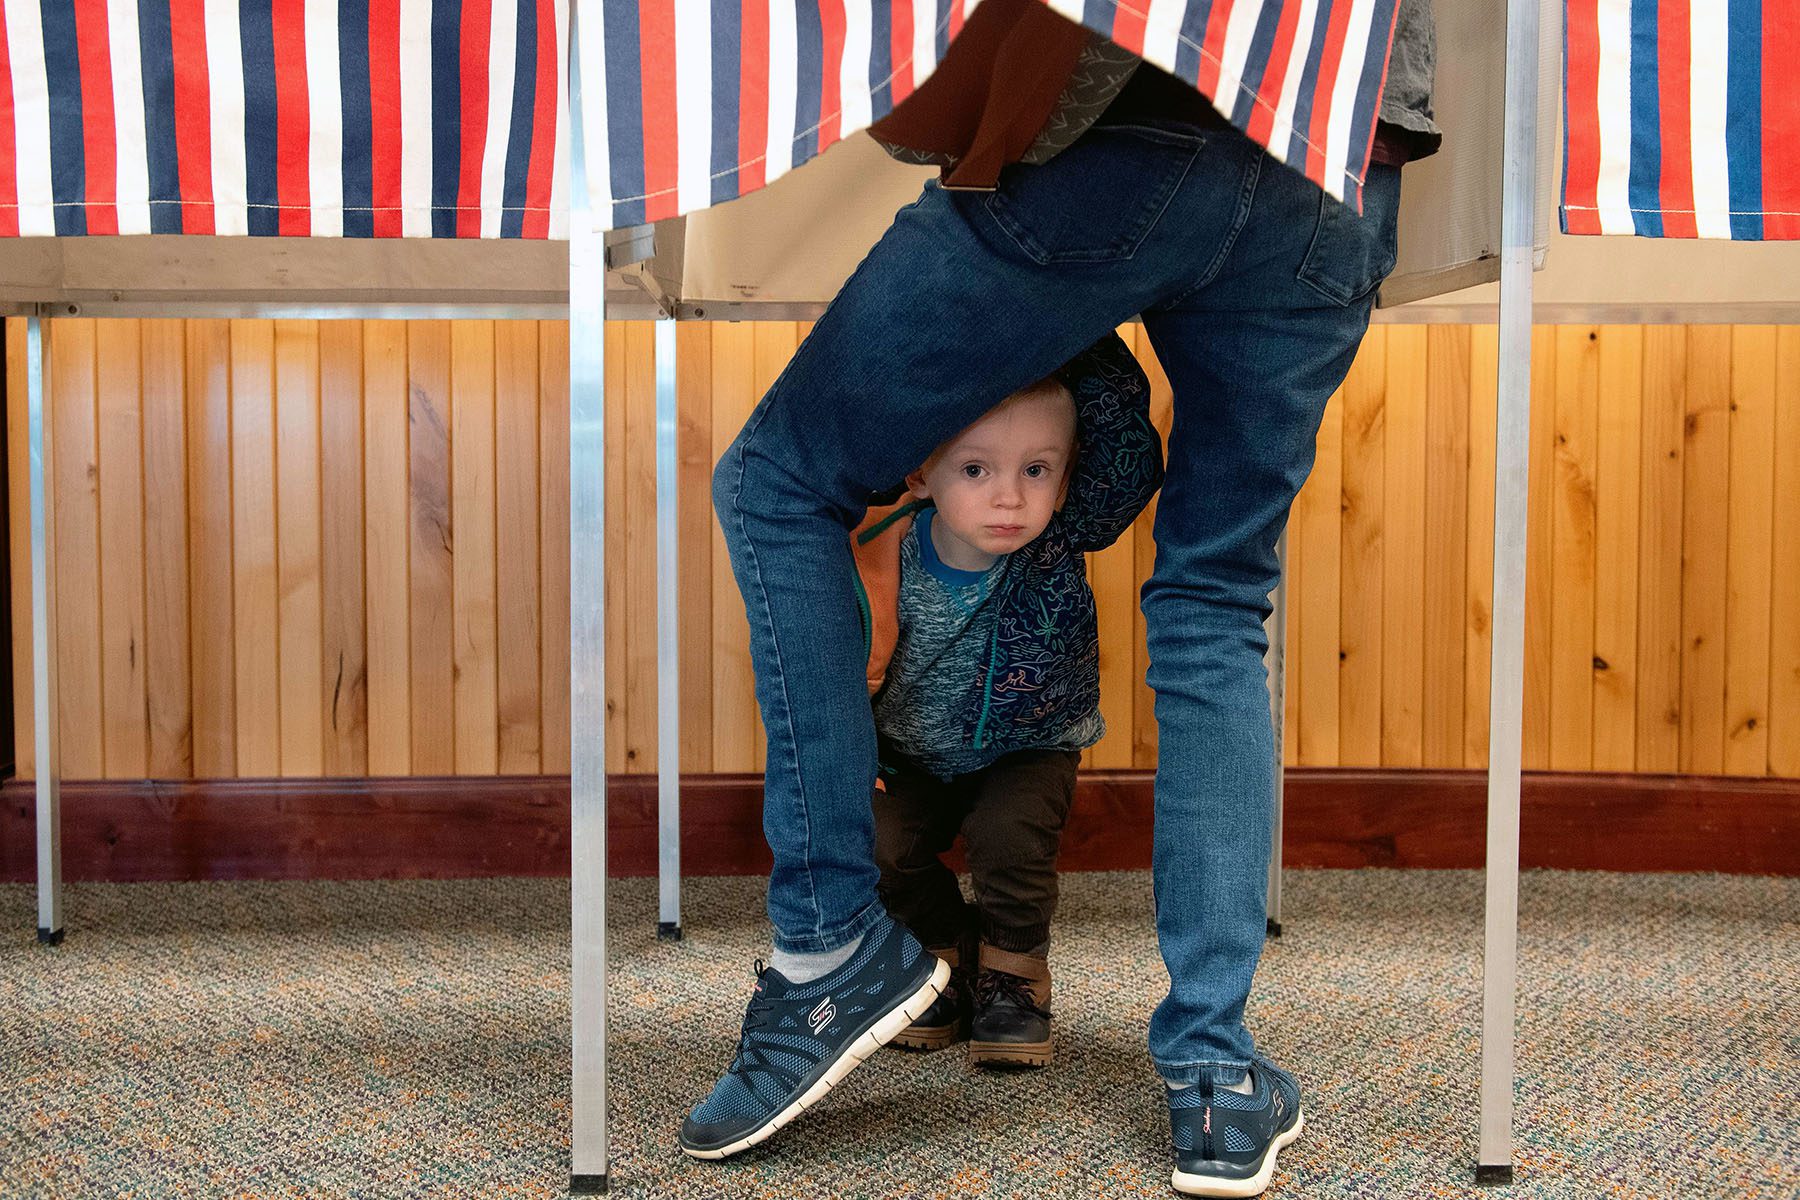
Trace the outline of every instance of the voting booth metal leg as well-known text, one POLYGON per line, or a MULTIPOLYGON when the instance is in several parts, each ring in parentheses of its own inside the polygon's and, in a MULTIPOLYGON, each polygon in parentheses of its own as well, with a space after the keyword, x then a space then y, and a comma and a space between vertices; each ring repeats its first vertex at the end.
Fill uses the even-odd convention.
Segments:
POLYGON ((1519 800, 1521 763, 1531 352, 1533 246, 1535 229, 1539 0, 1508 0, 1497 411, 1491 679, 1490 751, 1487 818, 1482 1065, 1478 1182, 1511 1183, 1519 847, 1519 800))
POLYGON ((53 567, 50 553, 53 542, 53 514, 49 501, 49 471, 42 319, 34 315, 26 319, 26 334, 33 680, 35 813, 37 892, 37 940, 55 946, 64 938, 55 647, 56 643, 53 567))
POLYGON ((1288 584, 1288 539, 1285 530, 1278 542, 1279 581, 1274 593, 1271 616, 1266 624, 1269 646, 1265 659, 1270 697, 1274 750, 1274 797, 1267 891, 1267 934, 1279 937, 1282 931, 1282 837, 1284 804, 1285 666, 1288 584))
POLYGON ((658 862, 659 896, 657 936, 661 939, 681 939, 680 792, 680 736, 678 599, 678 482, 677 323, 670 318, 657 322, 655 342, 656 408, 655 435, 657 535, 658 743, 658 862))
POLYGON ((589 207, 582 128, 579 5, 570 6, 567 110, 570 114, 569 375, 571 875, 571 1192, 586 1194, 606 1191, 608 1166, 606 1016, 606 935, 605 621, 604 250, 589 207))

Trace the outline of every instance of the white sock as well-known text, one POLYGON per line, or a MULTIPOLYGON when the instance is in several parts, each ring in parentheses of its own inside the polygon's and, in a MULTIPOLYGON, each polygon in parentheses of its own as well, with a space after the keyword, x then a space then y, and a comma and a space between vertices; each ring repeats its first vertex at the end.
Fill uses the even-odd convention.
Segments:
POLYGON ((856 951, 862 939, 860 934, 856 939, 831 950, 820 952, 790 952, 775 948, 766 965, 776 970, 792 984, 805 984, 822 977, 846 963, 856 951))

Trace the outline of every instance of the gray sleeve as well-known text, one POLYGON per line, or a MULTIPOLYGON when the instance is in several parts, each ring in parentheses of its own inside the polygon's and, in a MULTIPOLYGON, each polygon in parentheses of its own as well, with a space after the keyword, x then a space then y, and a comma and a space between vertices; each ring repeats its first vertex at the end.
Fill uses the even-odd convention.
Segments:
POLYGON ((1429 0, 1400 0, 1379 113, 1379 120, 1416 133, 1439 137, 1441 133, 1433 118, 1432 98, 1435 61, 1435 29, 1429 0))

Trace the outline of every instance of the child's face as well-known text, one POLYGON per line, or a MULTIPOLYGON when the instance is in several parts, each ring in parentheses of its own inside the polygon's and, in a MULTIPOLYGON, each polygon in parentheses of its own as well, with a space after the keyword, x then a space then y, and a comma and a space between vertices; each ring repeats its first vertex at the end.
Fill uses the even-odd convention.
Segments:
POLYGON ((934 547, 947 565, 961 569, 983 569, 996 558, 1024 547, 1044 531, 1061 501, 1071 465, 1075 426, 1073 402, 1060 388, 1015 397, 968 427, 939 449, 926 465, 907 479, 913 496, 935 500, 934 547))

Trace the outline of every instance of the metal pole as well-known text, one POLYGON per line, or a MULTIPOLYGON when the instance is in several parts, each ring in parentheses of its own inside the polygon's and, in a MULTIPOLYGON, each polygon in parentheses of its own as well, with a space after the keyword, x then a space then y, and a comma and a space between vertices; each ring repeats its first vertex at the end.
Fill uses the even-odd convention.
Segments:
POLYGON ((1511 1183, 1521 757, 1531 362, 1533 245, 1535 228, 1539 51, 1539 0, 1508 0, 1498 374, 1488 796, 1481 1105, 1478 1182, 1511 1183))
POLYGON ((658 705, 658 857, 659 889, 658 938, 681 939, 680 808, 680 721, 678 619, 678 493, 677 328, 675 320, 665 318, 656 325, 656 426, 658 705))
POLYGON ((569 9, 568 108, 570 117, 569 382, 571 833, 571 1193, 594 1194, 607 1189, 608 1155, 606 1072, 606 876, 604 478, 604 253, 589 202, 584 145, 577 4, 569 9))
POLYGON ((1285 700, 1285 653, 1288 588, 1288 536, 1284 528, 1277 547, 1280 576, 1273 597, 1273 608, 1268 626, 1269 648, 1266 658, 1274 740, 1274 799, 1267 892, 1267 932, 1269 936, 1280 936, 1282 931, 1282 839, 1285 796, 1284 776, 1285 700))
POLYGON ((47 445, 41 317, 28 316, 26 330, 34 716, 37 881, 38 889, 37 935, 39 942, 54 945, 63 941, 62 877, 56 676, 55 592, 50 554, 55 523, 49 501, 49 457, 47 445))

